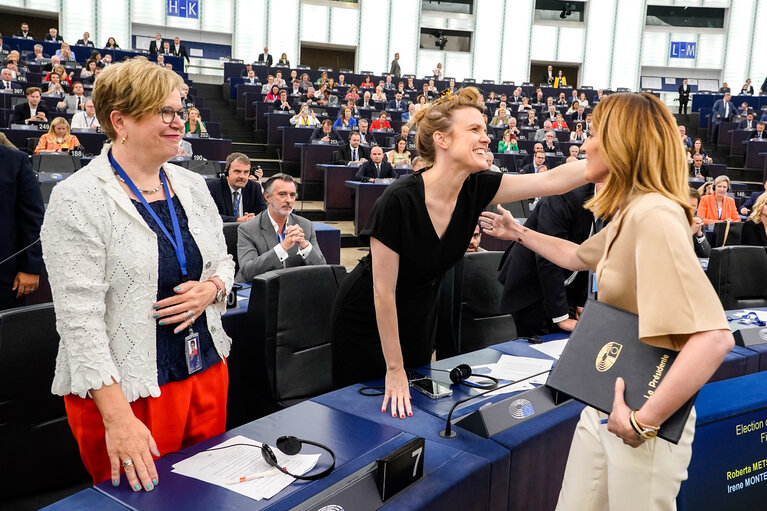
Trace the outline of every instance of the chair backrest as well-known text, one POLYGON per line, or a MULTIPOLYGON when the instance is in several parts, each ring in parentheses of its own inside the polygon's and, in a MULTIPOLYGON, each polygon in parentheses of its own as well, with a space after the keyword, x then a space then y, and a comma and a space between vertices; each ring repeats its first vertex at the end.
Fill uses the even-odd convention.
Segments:
POLYGON ((69 427, 62 398, 50 393, 58 349, 59 337, 56 329, 53 305, 48 303, 0 311, 0 451, 2 455, 0 466, 0 478, 10 485, 3 491, 5 499, 66 487, 89 478, 82 464, 77 445, 69 427), (41 478, 31 476, 54 459, 58 476, 41 478))
POLYGON ((741 241, 741 235, 743 226, 743 222, 718 222, 714 224, 713 232, 714 234, 714 242, 713 247, 717 247, 739 245, 741 241))
POLYGON ((440 292, 439 317, 439 328, 437 344, 438 358, 443 358, 473 351, 515 338, 517 333, 512 315, 500 311, 501 295, 503 287, 497 279, 497 271, 503 252, 487 252, 467 253, 464 257, 449 273, 443 281, 443 286, 440 292))
POLYGON ((238 234, 238 228, 241 224, 237 222, 225 222, 223 225, 223 232, 228 253, 232 256, 235 263, 235 274, 239 271, 238 254, 237 250, 238 234))
POLYGON ((767 307, 767 248, 752 246, 727 246, 712 249, 707 270, 707 275, 726 310, 756 307, 767 307))
POLYGON ((41 153, 32 156, 32 165, 34 170, 40 172, 65 173, 71 173, 79 170, 82 166, 80 157, 67 153, 41 153))
POLYGON ((254 339, 259 360, 253 361, 255 371, 262 372, 265 388, 254 389, 255 393, 266 393, 274 408, 289 406, 332 389, 332 357, 330 339, 331 309, 339 287, 346 275, 346 269, 338 264, 294 267, 267 272, 253 279, 248 314, 252 323, 254 339))

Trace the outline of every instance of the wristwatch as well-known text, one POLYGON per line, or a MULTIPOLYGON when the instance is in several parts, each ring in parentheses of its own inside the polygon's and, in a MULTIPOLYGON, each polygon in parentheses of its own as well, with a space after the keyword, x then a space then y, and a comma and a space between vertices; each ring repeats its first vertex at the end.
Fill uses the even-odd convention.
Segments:
POLYGON ((638 412, 638 409, 631 411, 630 418, 630 422, 632 427, 638 435, 646 439, 655 438, 658 434, 660 427, 658 426, 654 426, 641 423, 636 417, 636 413, 638 412))
POLYGON ((207 281, 212 283, 216 286, 217 290, 216 296, 214 302, 212 303, 217 304, 223 301, 225 294, 223 289, 215 280, 209 279, 207 281))

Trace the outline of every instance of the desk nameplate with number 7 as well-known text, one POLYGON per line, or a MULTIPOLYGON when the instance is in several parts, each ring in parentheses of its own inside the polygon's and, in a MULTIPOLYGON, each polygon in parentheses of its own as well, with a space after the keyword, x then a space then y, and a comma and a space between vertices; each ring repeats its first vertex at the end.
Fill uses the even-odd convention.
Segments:
POLYGON ((381 497, 384 502, 419 479, 423 476, 425 439, 420 437, 412 440, 386 456, 377 460, 378 468, 376 476, 376 481, 381 497))

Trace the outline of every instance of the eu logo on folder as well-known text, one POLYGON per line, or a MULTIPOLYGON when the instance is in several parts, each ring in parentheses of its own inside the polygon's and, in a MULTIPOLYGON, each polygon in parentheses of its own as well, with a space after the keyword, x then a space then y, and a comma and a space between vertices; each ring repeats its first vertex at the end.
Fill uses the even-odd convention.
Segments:
MULTIPOLYGON (((640 341, 638 333, 638 316, 596 301, 589 300, 559 360, 548 378, 547 386, 608 414, 611 412, 616 378, 621 376, 626 383, 625 400, 630 409, 639 409, 657 388, 677 356, 677 351, 651 346, 640 341)), ((678 443, 695 399, 695 395, 662 424, 658 436, 673 443, 678 443)))

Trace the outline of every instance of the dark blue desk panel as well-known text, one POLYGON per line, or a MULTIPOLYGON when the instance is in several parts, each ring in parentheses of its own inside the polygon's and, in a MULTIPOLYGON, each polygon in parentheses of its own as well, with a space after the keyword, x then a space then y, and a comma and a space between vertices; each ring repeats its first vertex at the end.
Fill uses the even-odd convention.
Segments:
MULTIPOLYGON (((26 138, 38 138, 48 132, 36 129, 30 126, 29 129, 18 129, 2 128, 0 131, 5 134, 12 143, 18 147, 26 147, 27 143, 26 138)), ((103 144, 108 141, 106 135, 98 133, 76 133, 78 139, 87 152, 96 155, 100 154, 103 144)))
POLYGON ((311 127, 294 127, 288 124, 277 128, 281 135, 282 159, 286 161, 291 161, 300 162, 301 156, 301 148, 295 144, 307 144, 313 133, 315 128, 311 127))
POLYGON ((125 511, 130 509, 95 488, 88 488, 43 508, 39 511, 125 511))
POLYGON ((388 185, 375 183, 366 183, 354 181, 346 181, 345 186, 354 190, 355 194, 354 215, 355 234, 357 237, 364 227, 371 213, 376 200, 380 197, 388 185))
POLYGON ((746 154, 746 168, 760 170, 764 168, 766 161, 764 155, 767 150, 767 141, 763 140, 752 140, 747 143, 746 154))
POLYGON ((327 264, 340 264, 341 232, 339 228, 320 222, 313 222, 318 244, 326 260, 327 264))
POLYGON ((489 510, 505 510, 508 497, 509 463, 509 452, 491 440, 482 438, 470 432, 463 432, 454 439, 445 439, 439 436, 439 432, 445 427, 444 420, 416 408, 412 417, 405 419, 393 418, 390 413, 382 413, 379 408, 383 397, 363 396, 359 394, 360 385, 353 385, 312 399, 313 401, 344 412, 415 435, 424 437, 428 440, 470 453, 488 460, 491 466, 490 503, 489 510))
POLYGON ((228 155, 232 153, 232 143, 231 139, 202 138, 186 136, 184 140, 190 142, 195 155, 201 155, 210 160, 225 161, 228 155))
POLYGON ((730 154, 733 155, 745 156, 746 152, 746 145, 748 140, 752 137, 756 130, 748 130, 734 129, 731 134, 731 149, 730 154))
POLYGON ((353 179, 360 167, 354 166, 323 164, 317 164, 316 168, 324 173, 324 207, 326 211, 352 214, 354 204, 353 193, 351 189, 345 186, 345 182, 353 179))
MULTIPOLYGON (((151 492, 134 493, 123 479, 119 488, 113 488, 110 481, 100 484, 97 488, 133 509, 146 510, 189 509, 238 509, 269 510, 288 509, 303 502, 411 440, 415 436, 312 402, 306 401, 186 449, 183 455, 170 454, 157 461, 160 484, 151 492), (335 471, 326 478, 316 481, 297 481, 270 500, 256 501, 220 487, 171 473, 172 465, 178 461, 239 434, 273 445, 277 437, 288 434, 320 442, 333 448, 337 458, 335 471)), ((459 506, 473 502, 481 508, 486 508, 490 476, 489 462, 483 459, 434 442, 427 442, 424 454, 424 479, 390 502, 390 509, 418 509, 418 502, 425 498, 429 502, 440 501, 441 509, 464 509, 459 506), (454 477, 453 481, 445 480, 451 473, 454 477)), ((329 464, 329 455, 323 453, 318 464, 320 468, 329 464)), ((305 453, 320 453, 320 449, 305 445, 305 453)))
POLYGON ((318 164, 329 164, 332 160, 332 153, 340 148, 340 144, 322 143, 317 143, 295 144, 301 149, 300 166, 300 174, 302 184, 307 182, 316 183, 324 183, 324 173, 315 167, 318 164))
POLYGON ((272 111, 266 114, 267 122, 267 140, 268 144, 278 145, 282 143, 282 132, 277 128, 281 126, 290 126, 289 122, 294 113, 279 111, 272 111))
POLYGON ((691 461, 688 470, 688 479, 682 483, 677 502, 679 511, 762 509, 767 498, 767 465, 764 461, 767 457, 767 430, 764 425, 767 418, 767 373, 763 372, 705 385, 701 390, 696 401, 697 421, 691 461), (738 430, 738 426, 748 428, 738 430))
POLYGON ((719 127, 717 145, 727 147, 731 146, 732 138, 732 131, 737 129, 738 123, 727 121, 722 121, 719 127))

